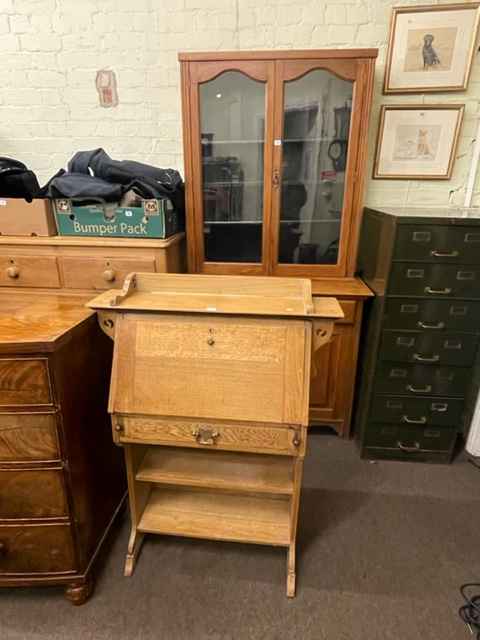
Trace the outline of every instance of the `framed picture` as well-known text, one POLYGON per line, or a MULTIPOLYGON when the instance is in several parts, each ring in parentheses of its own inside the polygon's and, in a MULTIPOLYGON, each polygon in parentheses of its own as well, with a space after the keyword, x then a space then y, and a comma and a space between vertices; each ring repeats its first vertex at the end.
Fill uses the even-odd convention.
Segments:
POLYGON ((450 105, 384 105, 381 109, 373 177, 378 179, 449 179, 452 172, 455 153, 465 105, 452 104, 450 105))
POLYGON ((480 12, 480 1, 471 3, 422 6, 397 7, 393 9, 383 89, 384 94, 405 93, 443 92, 466 90, 476 43, 480 12))

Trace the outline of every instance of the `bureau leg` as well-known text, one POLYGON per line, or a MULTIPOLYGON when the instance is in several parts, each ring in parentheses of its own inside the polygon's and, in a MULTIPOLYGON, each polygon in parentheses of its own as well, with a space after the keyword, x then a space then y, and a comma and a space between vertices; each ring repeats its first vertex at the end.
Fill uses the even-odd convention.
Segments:
POLYGON ((288 549, 287 572, 287 597, 291 598, 295 597, 296 584, 295 561, 295 542, 292 542, 288 549))
POLYGON ((128 546, 125 564, 124 572, 124 576, 129 577, 133 574, 135 566, 143 541, 144 537, 143 533, 137 531, 136 528, 132 528, 128 546))
POLYGON ((94 586, 94 581, 90 575, 80 582, 73 582, 67 585, 65 592, 65 598, 74 605, 79 606, 84 604, 92 594, 94 586))

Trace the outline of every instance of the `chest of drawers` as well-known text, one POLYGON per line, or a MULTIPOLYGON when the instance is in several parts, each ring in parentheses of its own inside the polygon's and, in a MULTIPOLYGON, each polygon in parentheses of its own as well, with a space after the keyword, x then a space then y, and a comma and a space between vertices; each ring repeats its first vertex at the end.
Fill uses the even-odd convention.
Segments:
POLYGON ((122 294, 113 290, 95 297, 88 305, 98 310, 100 326, 116 341, 109 401, 114 441, 125 449, 132 526, 124 573, 131 576, 145 534, 152 533, 276 545, 288 548, 287 596, 295 594, 295 545, 303 461, 306 448, 311 351, 330 341, 334 321, 343 315, 335 298, 312 299, 310 282, 296 279, 228 276, 137 274, 127 279, 122 294))
POLYGON ((111 343, 99 329, 95 316, 76 298, 47 294, 37 297, 24 293, 2 292, 0 296, 0 587, 31 585, 65 585, 67 598, 75 604, 82 604, 92 591, 94 560, 125 495, 125 476, 122 458, 111 442, 107 406, 108 381, 111 361, 111 343))
POLYGON ((459 432, 463 432, 468 424, 478 388, 480 321, 480 216, 472 210, 394 208, 380 211, 367 209, 363 220, 358 262, 358 273, 377 295, 368 310, 362 344, 362 371, 356 407, 356 435, 361 447, 362 456, 369 458, 447 462, 451 459, 459 432))

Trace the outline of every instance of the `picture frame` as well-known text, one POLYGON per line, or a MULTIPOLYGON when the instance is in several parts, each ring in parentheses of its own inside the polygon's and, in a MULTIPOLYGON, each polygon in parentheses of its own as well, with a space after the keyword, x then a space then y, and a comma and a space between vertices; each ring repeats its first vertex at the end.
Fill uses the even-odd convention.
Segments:
POLYGON ((381 108, 373 171, 373 179, 445 180, 451 177, 458 140, 464 113, 464 104, 427 105, 383 105, 381 108))
POLYGON ((480 16, 480 1, 467 3, 395 7, 392 11, 389 39, 383 87, 383 94, 465 91, 467 87, 476 45, 480 16))

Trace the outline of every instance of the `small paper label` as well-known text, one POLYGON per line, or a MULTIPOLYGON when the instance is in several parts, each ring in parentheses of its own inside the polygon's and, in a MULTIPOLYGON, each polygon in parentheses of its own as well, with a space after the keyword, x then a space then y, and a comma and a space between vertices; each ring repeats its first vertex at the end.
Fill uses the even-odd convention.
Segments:
POLYGON ((207 306, 206 309, 206 311, 210 311, 213 312, 217 311, 217 308, 213 306, 207 306))
POLYGON ((281 146, 282 144, 282 140, 280 139, 275 139, 274 142, 274 146, 281 146))
POLYGON ((7 200, 1 199, 0 200, 0 206, 6 206, 7 204, 7 200))

